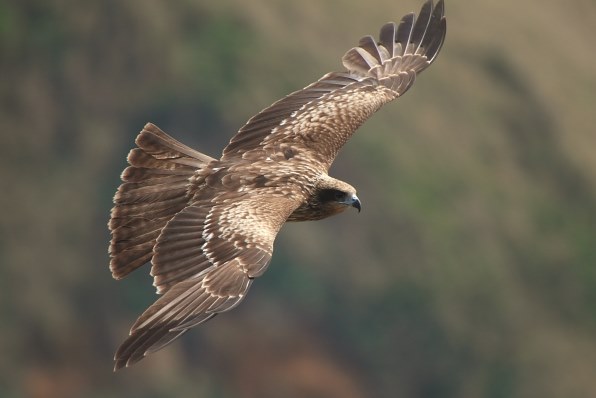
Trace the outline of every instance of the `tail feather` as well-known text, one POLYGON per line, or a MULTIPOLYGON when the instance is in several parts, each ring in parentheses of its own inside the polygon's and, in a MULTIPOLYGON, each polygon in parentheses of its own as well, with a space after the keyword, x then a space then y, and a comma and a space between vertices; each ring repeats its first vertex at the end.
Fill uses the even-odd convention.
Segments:
MULTIPOLYGON (((125 203, 119 203, 119 207, 118 214, 120 218, 113 220, 112 229, 114 229, 124 224, 122 222, 127 220, 121 217, 128 216, 128 217, 137 216, 143 216, 146 218, 153 218, 162 216, 168 214, 167 210, 177 204, 180 200, 179 196, 174 196, 169 199, 163 196, 160 201, 155 202, 125 203)), ((182 195, 185 191, 181 191, 182 195)), ((176 193, 181 192, 177 190, 176 193)))
POLYGON ((164 183, 160 182, 155 183, 150 181, 137 183, 122 183, 113 199, 116 204, 121 204, 152 203, 175 198, 186 191, 190 175, 181 177, 173 182, 168 182, 164 183))
POLYGON ((173 163, 184 164, 198 168, 214 159, 193 149, 177 141, 152 124, 148 123, 135 141, 139 148, 156 159, 166 159, 173 163))
POLYGON ((108 224, 112 237, 109 250, 111 258, 110 268, 115 279, 121 279, 134 270, 151 260, 153 247, 159 234, 168 221, 188 204, 189 196, 189 180, 196 172, 214 159, 190 148, 177 141, 149 122, 135 140, 138 147, 131 150, 128 157, 129 166, 123 171, 121 178, 123 182, 118 189, 114 198, 114 206, 111 212, 111 218, 108 224))

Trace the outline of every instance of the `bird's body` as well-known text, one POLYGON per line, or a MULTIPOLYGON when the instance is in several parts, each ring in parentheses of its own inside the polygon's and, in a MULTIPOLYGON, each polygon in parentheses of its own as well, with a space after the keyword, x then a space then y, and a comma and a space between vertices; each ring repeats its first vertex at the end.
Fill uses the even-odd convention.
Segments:
POLYGON ((136 139, 137 146, 128 156, 129 165, 122 174, 123 182, 116 193, 109 226, 112 234, 110 267, 115 278, 119 279, 148 262, 152 264, 151 273, 160 298, 142 314, 132 328, 130 336, 116 352, 116 368, 130 365, 166 345, 195 325, 232 308, 242 300, 253 280, 264 272, 271 258, 275 237, 285 222, 319 220, 339 213, 350 207, 361 208, 353 186, 328 176, 327 172, 340 149, 362 123, 384 104, 400 96, 408 90, 417 75, 432 62, 442 46, 445 34, 445 20, 442 0, 434 8, 431 0, 424 4, 417 20, 412 13, 405 16, 398 27, 393 22, 383 26, 378 44, 369 35, 361 40, 359 46, 347 52, 342 61, 347 71, 329 73, 316 82, 280 100, 250 119, 231 140, 220 159, 210 157, 181 144, 152 124, 147 124, 136 139))

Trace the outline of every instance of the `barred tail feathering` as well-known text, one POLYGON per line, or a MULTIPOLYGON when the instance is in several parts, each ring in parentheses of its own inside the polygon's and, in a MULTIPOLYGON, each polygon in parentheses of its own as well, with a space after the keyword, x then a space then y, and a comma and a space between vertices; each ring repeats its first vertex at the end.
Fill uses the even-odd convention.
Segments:
POLYGON ((213 159, 180 143, 149 122, 136 138, 137 148, 132 149, 128 156, 129 167, 124 170, 121 176, 122 182, 115 195, 109 226, 112 236, 109 250, 111 258, 110 268, 115 279, 121 279, 134 270, 151 260, 153 247, 159 234, 167 222, 188 204, 188 191, 189 178, 199 169, 203 167, 213 159))

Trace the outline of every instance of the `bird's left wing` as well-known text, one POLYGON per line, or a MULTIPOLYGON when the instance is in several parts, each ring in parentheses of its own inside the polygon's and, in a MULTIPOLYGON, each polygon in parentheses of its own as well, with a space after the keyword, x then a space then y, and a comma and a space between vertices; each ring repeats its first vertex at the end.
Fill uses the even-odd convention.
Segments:
POLYGON ((166 293, 143 313, 132 327, 129 338, 120 346, 115 356, 115 369, 131 365, 140 360, 147 354, 158 350, 171 342, 192 327, 236 306, 244 297, 253 280, 264 272, 271 258, 274 239, 287 218, 299 203, 295 199, 273 192, 261 195, 250 192, 227 192, 210 199, 200 200, 187 207, 170 220, 157 240, 154 250, 152 273, 157 290, 166 293))
POLYGON ((388 23, 381 28, 379 42, 368 35, 360 40, 359 46, 348 51, 342 59, 347 71, 329 73, 316 82, 299 91, 291 94, 267 108, 249 120, 232 139, 224 150, 222 159, 240 157, 251 160, 268 157, 279 152, 292 157, 298 153, 326 170, 330 167, 339 150, 361 124, 384 104, 404 94, 412 85, 416 76, 433 62, 443 44, 446 30, 443 0, 433 6, 432 0, 427 0, 417 17, 412 13, 405 15, 399 25, 388 23))

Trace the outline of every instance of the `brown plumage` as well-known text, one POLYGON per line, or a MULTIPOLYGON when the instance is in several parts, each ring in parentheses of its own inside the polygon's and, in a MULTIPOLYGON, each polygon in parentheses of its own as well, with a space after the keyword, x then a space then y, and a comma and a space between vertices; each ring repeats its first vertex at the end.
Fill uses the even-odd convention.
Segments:
POLYGON ((152 124, 147 124, 136 139, 137 147, 128 154, 129 167, 120 176, 123 182, 116 193, 109 226, 112 236, 109 252, 111 257, 110 269, 117 280, 148 262, 152 264, 151 271, 158 294, 164 294, 141 315, 132 328, 129 337, 117 350, 115 369, 128 366, 168 344, 190 328, 236 306, 244 297, 253 280, 265 271, 271 258, 275 237, 285 222, 323 219, 351 207, 361 208, 353 186, 326 175, 339 150, 363 122, 384 104, 404 94, 412 85, 416 76, 433 62, 443 43, 446 30, 443 0, 434 5, 428 0, 423 6, 417 19, 413 13, 404 16, 399 25, 388 23, 382 27, 378 43, 369 35, 343 56, 346 71, 329 73, 316 82, 280 100, 250 119, 231 140, 220 159, 211 158, 180 143, 152 124))

